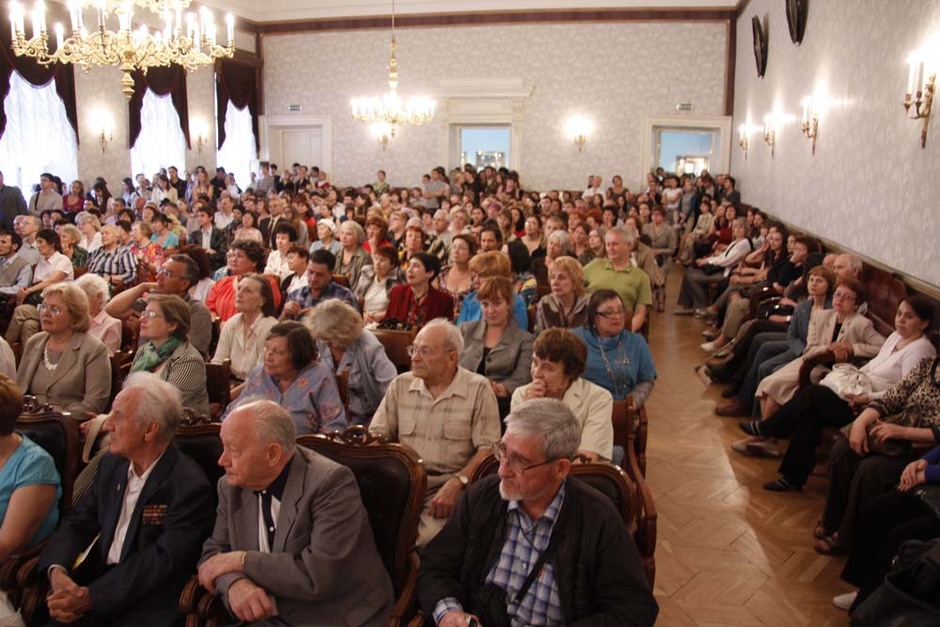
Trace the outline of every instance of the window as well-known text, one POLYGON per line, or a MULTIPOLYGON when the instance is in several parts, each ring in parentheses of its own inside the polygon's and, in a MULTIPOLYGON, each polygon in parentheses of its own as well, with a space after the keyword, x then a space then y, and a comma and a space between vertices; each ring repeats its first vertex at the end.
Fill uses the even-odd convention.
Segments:
POLYGON ((658 151, 656 166, 664 168, 667 172, 698 174, 704 169, 711 169, 711 159, 717 148, 716 133, 712 131, 706 131, 662 129, 658 131, 658 139, 657 143, 658 151))
POLYGON ((149 178, 162 167, 176 166, 181 173, 185 170, 186 154, 185 138, 180 127, 179 117, 173 105, 171 95, 158 96, 152 90, 148 89, 143 99, 141 111, 141 131, 131 151, 131 159, 132 177, 142 172, 149 178))
POLYGON ((245 189, 251 185, 250 173, 259 169, 255 151, 255 139, 252 127, 252 120, 248 107, 238 110, 230 100, 227 106, 225 121, 225 140, 222 146, 217 150, 217 162, 220 167, 224 167, 227 172, 233 174, 239 187, 245 189))
POLYGON ((67 119, 64 104, 56 92, 54 80, 42 87, 34 87, 16 72, 12 72, 10 79, 10 90, 5 100, 7 123, 5 131, 0 141, 0 168, 3 172, 6 184, 20 186, 27 201, 30 197, 32 185, 38 184, 40 173, 47 172, 55 174, 67 183, 78 178, 77 155, 77 141, 74 130, 67 119))
POLYGON ((510 155, 510 126, 460 126, 459 131, 459 165, 470 163, 480 172, 485 166, 492 166, 496 168, 508 167, 510 155))

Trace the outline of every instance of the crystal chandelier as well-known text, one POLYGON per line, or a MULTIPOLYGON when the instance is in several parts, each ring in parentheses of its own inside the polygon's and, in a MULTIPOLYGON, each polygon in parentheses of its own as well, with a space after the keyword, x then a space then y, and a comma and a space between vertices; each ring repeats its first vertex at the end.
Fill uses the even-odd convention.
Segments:
POLYGON ((33 37, 26 39, 24 24, 25 9, 18 1, 12 0, 9 11, 12 35, 12 49, 16 55, 34 58, 42 65, 57 63, 73 63, 81 65, 86 71, 93 66, 118 65, 123 73, 122 82, 123 92, 129 101, 134 91, 133 71, 138 69, 145 73, 152 67, 179 64, 190 70, 213 63, 218 58, 234 56, 234 17, 230 14, 226 15, 227 43, 223 46, 217 42, 215 24, 209 11, 203 6, 198 16, 194 11, 185 11, 191 0, 97 0, 93 3, 88 0, 70 0, 68 4, 71 26, 70 36, 66 37, 64 27, 59 22, 54 25, 56 44, 54 51, 49 50, 49 37, 46 27, 45 6, 42 0, 38 0, 30 15, 33 37), (164 27, 151 33, 145 24, 132 31, 135 5, 150 10, 164 27), (96 13, 96 20, 89 30, 84 19, 85 9, 92 7, 96 13), (106 19, 112 15, 118 18, 118 31, 107 30, 106 19))
POLYGON ((388 68, 389 74, 388 82, 389 92, 382 96, 353 98, 351 102, 353 119, 369 124, 384 123, 388 131, 388 136, 394 137, 397 126, 406 125, 421 125, 431 120, 434 114, 435 101, 424 97, 412 97, 405 101, 397 94, 398 76, 398 64, 396 55, 397 45, 395 35, 395 4, 393 0, 392 5, 392 20, 391 55, 388 68))

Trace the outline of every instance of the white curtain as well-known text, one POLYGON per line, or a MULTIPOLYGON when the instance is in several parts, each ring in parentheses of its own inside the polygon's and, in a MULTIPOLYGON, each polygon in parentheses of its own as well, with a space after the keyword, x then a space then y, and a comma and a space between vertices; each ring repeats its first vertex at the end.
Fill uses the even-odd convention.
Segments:
POLYGON ((237 109, 230 100, 227 107, 225 126, 226 139, 222 146, 217 152, 217 162, 220 167, 224 167, 227 173, 234 173, 238 186, 244 190, 250 186, 250 172, 258 170, 258 162, 256 158, 255 141, 250 113, 247 106, 243 109, 237 109))
POLYGON ((54 80, 42 87, 34 87, 14 71, 10 78, 10 90, 4 102, 7 119, 6 129, 0 140, 0 165, 6 185, 19 185, 28 201, 33 184, 38 184, 40 173, 49 172, 58 176, 67 183, 78 178, 77 153, 78 149, 76 135, 67 118, 63 101, 56 92, 54 80))
POLYGON ((149 178, 162 167, 175 166, 182 173, 186 166, 186 149, 185 138, 180 127, 179 117, 173 105, 170 94, 160 97, 148 88, 143 99, 141 113, 141 131, 131 151, 132 177, 142 172, 149 178))

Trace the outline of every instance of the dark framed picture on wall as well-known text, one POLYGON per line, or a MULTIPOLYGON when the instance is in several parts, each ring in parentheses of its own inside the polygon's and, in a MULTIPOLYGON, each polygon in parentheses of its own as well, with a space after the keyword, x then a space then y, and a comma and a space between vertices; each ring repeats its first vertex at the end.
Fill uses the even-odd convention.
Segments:
POLYGON ((753 47, 758 77, 764 77, 767 65, 768 47, 768 43, 765 30, 759 17, 755 15, 752 19, 753 41, 753 47))
POLYGON ((808 6, 809 0, 784 0, 786 5, 786 13, 789 32, 791 40, 797 45, 801 44, 805 33, 808 11, 808 6))

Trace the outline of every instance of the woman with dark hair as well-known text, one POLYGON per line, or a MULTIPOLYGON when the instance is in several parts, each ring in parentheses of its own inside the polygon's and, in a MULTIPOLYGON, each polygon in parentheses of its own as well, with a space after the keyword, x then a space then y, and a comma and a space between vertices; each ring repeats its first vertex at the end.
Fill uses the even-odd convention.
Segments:
POLYGON ((581 339, 587 347, 588 358, 584 378, 608 390, 615 400, 625 400, 629 395, 637 408, 643 406, 653 388, 657 375, 651 352, 642 336, 632 332, 625 323, 631 316, 618 293, 608 289, 600 289, 592 294, 588 305, 586 326, 572 329, 573 334, 581 339))
MULTIPOLYGON (((228 253, 227 262, 232 274, 217 281, 210 292, 206 301, 206 306, 224 322, 233 316, 236 312, 235 304, 237 283, 241 277, 250 273, 261 273, 265 262, 265 255, 264 250, 260 244, 249 240, 234 242, 228 253)), ((280 286, 278 279, 272 276, 264 275, 271 285, 275 311, 281 307, 280 286)))
POLYGON ((354 292, 357 298, 362 305, 363 319, 366 324, 379 323, 384 319, 389 302, 392 288, 405 282, 405 276, 400 267, 398 252, 389 245, 378 247, 372 254, 373 263, 363 267, 360 273, 359 280, 355 287, 354 292))
POLYGON ((295 243, 296 237, 296 229, 289 223, 282 221, 276 224, 273 231, 275 245, 268 255, 266 264, 264 270, 265 274, 277 276, 282 280, 291 274, 287 258, 290 250, 295 243))
POLYGON ((587 359, 587 349, 582 341, 567 330, 561 329, 550 329, 542 332, 534 342, 531 366, 532 382, 517 388, 512 395, 511 407, 514 408, 525 401, 537 398, 552 398, 563 401, 571 410, 581 425, 581 440, 578 453, 593 461, 600 458, 611 459, 613 452, 613 428, 611 420, 613 400, 608 391, 583 378, 587 359))
POLYGON ((504 277, 493 277, 483 281, 477 293, 483 312, 482 320, 463 323, 459 326, 464 339, 464 349, 460 355, 459 365, 470 371, 486 376, 490 381, 499 404, 501 418, 508 414, 510 398, 516 388, 531 381, 530 365, 534 337, 520 326, 514 318, 513 309, 515 290, 513 282, 504 277))
POLYGON ((533 214, 526 217, 524 223, 524 233, 519 238, 526 247, 530 254, 531 259, 545 255, 545 244, 541 218, 537 215, 533 214))
POLYGON ((390 293, 386 319, 394 320, 416 330, 420 329, 425 323, 437 318, 453 319, 454 304, 451 297, 431 284, 440 272, 441 262, 436 256, 425 252, 417 252, 411 257, 406 274, 407 284, 396 286, 390 293))
MULTIPOLYGON (((536 278, 530 271, 531 263, 529 252, 523 243, 513 239, 506 245, 511 268, 513 285, 515 291, 524 301, 527 307, 538 296, 538 288, 536 278)), ((527 326, 527 321, 521 319, 520 324, 527 326)))
POLYGON ((245 274, 238 283, 236 292, 235 305, 238 312, 223 324, 215 354, 212 359, 212 363, 220 364, 227 359, 231 361, 231 373, 234 378, 244 381, 251 369, 262 362, 262 349, 264 340, 270 330, 277 322, 273 293, 270 283, 264 276, 257 274, 245 274))
POLYGON ((153 217, 150 223, 152 232, 151 241, 158 245, 163 249, 175 249, 179 247, 179 240, 177 234, 171 230, 172 219, 164 213, 157 212, 153 217))
POLYGON ((773 491, 797 490, 805 483, 815 464, 816 458, 815 452, 824 426, 841 428, 853 421, 856 409, 882 397, 889 388, 895 385, 921 362, 936 355, 936 350, 924 333, 933 320, 933 307, 927 299, 920 295, 904 299, 899 305, 895 318, 895 330, 887 339, 876 356, 850 377, 857 378, 857 389, 850 390, 839 383, 842 378, 840 369, 823 379, 820 384, 802 388, 770 417, 760 421, 741 421, 740 428, 749 435, 758 437, 791 438, 790 444, 779 469, 782 478, 765 484, 763 488, 773 491))
POLYGON ((226 409, 223 420, 240 405, 261 398, 276 402, 290 413, 294 421, 298 435, 342 430, 349 426, 333 373, 319 358, 316 344, 308 329, 298 321, 283 321, 273 326, 264 342, 264 362, 250 371, 240 395, 226 409))
POLYGON ((367 217, 365 231, 368 239, 364 242, 363 247, 367 252, 372 253, 380 248, 384 246, 392 246, 387 238, 388 230, 388 223, 379 215, 372 214, 367 217))
POLYGON ((210 411, 206 385, 206 372, 203 357, 188 340, 191 317, 189 305, 177 295, 151 294, 140 316, 140 339, 145 341, 136 352, 130 372, 146 371, 154 373, 175 386, 180 391, 184 407, 190 407, 198 416, 210 416, 210 411))
POLYGON ((63 196, 63 211, 72 217, 83 210, 85 199, 85 190, 84 183, 80 180, 74 180, 71 184, 68 193, 63 196))
POLYGON ((208 256, 204 249, 200 246, 194 245, 184 245, 180 250, 181 254, 184 254, 194 260, 198 268, 198 277, 194 284, 190 289, 190 296, 194 299, 199 301, 205 303, 210 292, 215 283, 212 277, 212 271, 208 256))
MULTIPOLYGON (((260 244, 264 243, 261 231, 257 228, 258 216, 254 212, 246 211, 242 214, 238 227, 234 233, 233 241, 244 241, 242 240, 254 241, 260 244)), ((237 210, 241 205, 235 208, 237 210)))
POLYGON ((455 304, 454 317, 458 317, 463 300, 472 290, 472 273, 470 269, 470 261, 476 253, 478 248, 476 238, 468 233, 458 233, 453 236, 450 249, 450 264, 442 269, 438 282, 441 290, 451 296, 455 304))

